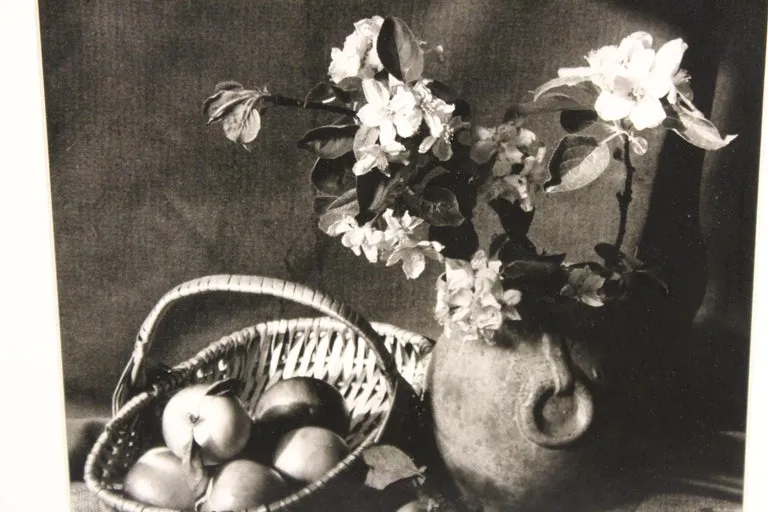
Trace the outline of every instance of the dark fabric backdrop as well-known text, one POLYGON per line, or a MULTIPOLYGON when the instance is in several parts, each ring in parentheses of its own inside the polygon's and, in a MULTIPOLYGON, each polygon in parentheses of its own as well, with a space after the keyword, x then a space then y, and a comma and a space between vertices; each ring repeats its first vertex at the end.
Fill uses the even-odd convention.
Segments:
MULTIPOLYGON (((295 140, 322 118, 305 112, 272 110, 266 117, 257 147, 249 154, 225 140, 219 126, 207 127, 200 106, 218 80, 230 79, 299 97, 326 75, 331 46, 341 46, 354 21, 375 14, 394 14, 406 20, 421 38, 444 45, 447 62, 431 74, 454 85, 473 104, 477 117, 488 125, 498 121, 505 108, 566 66, 580 65, 587 50, 615 42, 636 29, 651 31, 659 42, 681 36, 691 45, 683 65, 693 72, 697 103, 725 132, 741 134, 730 147, 709 156, 671 137, 639 162, 627 242, 643 254, 664 256, 686 320, 694 319, 694 330, 677 340, 673 349, 695 413, 740 429, 744 419, 766 17, 764 2, 544 0, 438 0, 418 2, 290 1, 143 2, 108 0, 40 0, 40 8, 65 388, 68 403, 89 404, 104 411, 143 317, 166 291, 185 280, 213 273, 260 274, 296 280, 324 290, 358 309, 371 320, 387 321, 435 338, 440 332, 431 315, 438 265, 432 265, 418 281, 408 283, 398 268, 373 267, 315 229, 308 173, 313 159, 295 149, 295 140)), ((617 166, 584 190, 542 200, 532 231, 534 242, 551 251, 568 251, 573 259, 587 257, 596 241, 614 240, 617 222, 615 195, 624 179, 617 166)), ((265 319, 305 313, 275 301, 215 296, 180 306, 170 318, 153 356, 158 362, 177 363, 219 336, 265 319)), ((533 128, 552 146, 561 134, 554 119, 537 121, 533 128)), ((498 229, 483 209, 483 241, 498 229)))

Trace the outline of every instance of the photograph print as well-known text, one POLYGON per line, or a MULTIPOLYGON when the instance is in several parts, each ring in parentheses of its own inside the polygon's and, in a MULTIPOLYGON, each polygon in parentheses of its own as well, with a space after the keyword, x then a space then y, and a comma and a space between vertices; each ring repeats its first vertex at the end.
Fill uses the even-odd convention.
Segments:
POLYGON ((742 510, 759 164, 766 36, 766 5, 758 1, 499 0, 122 2, 114 0, 38 0, 70 489, 71 510, 323 511, 685 511, 742 510))

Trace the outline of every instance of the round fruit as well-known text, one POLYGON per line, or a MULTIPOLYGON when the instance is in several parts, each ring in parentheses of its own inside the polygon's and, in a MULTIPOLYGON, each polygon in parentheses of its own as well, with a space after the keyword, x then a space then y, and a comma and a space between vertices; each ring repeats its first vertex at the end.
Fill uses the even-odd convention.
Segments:
POLYGON ((349 454, 350 450, 345 441, 337 434, 327 429, 316 427, 304 427, 290 432, 281 438, 275 451, 273 466, 283 474, 301 483, 310 483, 320 478, 345 457, 349 454))
POLYGON ((280 438, 285 432, 271 422, 259 421, 253 421, 251 428, 250 436, 246 445, 238 457, 244 459, 248 459, 261 464, 271 465, 273 458, 275 448, 280 438))
POLYGON ((274 502, 288 493, 288 486, 281 476, 273 469, 252 461, 239 459, 226 463, 219 467, 213 477, 210 492, 201 507, 201 512, 207 512, 217 510, 243 510, 247 508, 254 508, 274 502))
POLYGON ((172 396, 164 409, 162 419, 162 430, 165 443, 177 457, 183 458, 193 438, 200 447, 203 461, 206 465, 215 464, 230 460, 239 454, 248 441, 251 427, 251 420, 241 402, 234 396, 207 395, 210 384, 195 384, 182 389, 172 396))
POLYGON ((305 426, 316 426, 331 430, 342 436, 348 435, 350 424, 350 413, 344 398, 337 388, 325 381, 310 377, 292 377, 278 382, 268 388, 258 400, 254 413, 254 419, 273 425, 284 433, 305 426))
POLYGON ((428 507, 424 505, 421 501, 417 499, 406 503, 399 507, 396 512, 427 512, 428 507))
POLYGON ((141 456, 128 472, 124 480, 124 492, 133 499, 144 504, 162 508, 186 510, 194 508, 196 498, 193 491, 190 487, 180 459, 175 456, 167 447, 158 447, 150 450, 141 456))

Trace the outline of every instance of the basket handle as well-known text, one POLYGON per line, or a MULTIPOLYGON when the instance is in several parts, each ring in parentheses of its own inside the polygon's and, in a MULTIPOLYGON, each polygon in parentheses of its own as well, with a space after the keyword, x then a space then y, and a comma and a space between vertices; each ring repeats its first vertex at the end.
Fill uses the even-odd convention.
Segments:
POLYGON ((158 324, 170 305, 185 298, 220 291, 258 295, 267 295, 289 300, 311 307, 324 314, 342 322, 352 329, 356 334, 366 340, 375 353, 380 367, 384 374, 390 378, 396 371, 396 365, 392 354, 386 349, 383 339, 362 316, 348 306, 323 293, 302 285, 275 278, 244 275, 212 275, 202 277, 182 283, 165 294, 149 313, 141 326, 136 339, 133 352, 119 380, 112 398, 113 415, 126 403, 134 390, 142 388, 145 383, 145 360, 158 324))

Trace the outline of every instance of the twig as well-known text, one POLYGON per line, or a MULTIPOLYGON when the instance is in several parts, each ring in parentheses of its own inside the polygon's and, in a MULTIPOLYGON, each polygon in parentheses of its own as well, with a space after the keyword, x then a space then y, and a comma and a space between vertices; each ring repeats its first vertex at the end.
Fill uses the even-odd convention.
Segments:
POLYGON ((354 117, 356 116, 356 112, 348 108, 344 107, 317 102, 306 102, 293 98, 286 97, 281 95, 272 95, 267 98, 276 106, 285 106, 308 109, 311 110, 320 110, 344 115, 354 117))
POLYGON ((635 169, 630 160, 630 140, 628 136, 624 134, 623 141, 624 139, 623 159, 626 170, 624 190, 616 194, 619 205, 620 217, 618 234, 614 245, 617 249, 621 248, 626 232, 629 205, 632 200, 632 182, 635 169))

